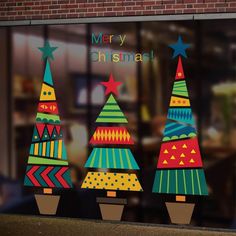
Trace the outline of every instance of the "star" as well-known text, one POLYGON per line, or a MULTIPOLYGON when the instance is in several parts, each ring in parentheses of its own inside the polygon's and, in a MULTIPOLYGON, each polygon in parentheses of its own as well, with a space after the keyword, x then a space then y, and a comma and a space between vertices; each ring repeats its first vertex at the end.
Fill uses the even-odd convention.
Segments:
POLYGON ((53 51, 54 51, 59 47, 51 47, 48 40, 47 42, 46 40, 44 47, 40 47, 38 48, 43 54, 42 56, 42 60, 49 58, 53 59, 52 60, 54 59, 53 55, 53 51))
POLYGON ((109 81, 107 82, 102 82, 100 83, 106 87, 105 95, 109 94, 110 93, 114 93, 116 95, 118 94, 117 87, 123 83, 114 81, 112 74, 110 74, 109 81))
POLYGON ((174 58, 178 56, 178 55, 182 55, 183 57, 187 58, 187 56, 185 50, 191 46, 188 44, 184 44, 182 40, 181 36, 179 36, 178 39, 177 43, 169 45, 169 47, 171 47, 174 51, 173 57, 171 58, 174 58))

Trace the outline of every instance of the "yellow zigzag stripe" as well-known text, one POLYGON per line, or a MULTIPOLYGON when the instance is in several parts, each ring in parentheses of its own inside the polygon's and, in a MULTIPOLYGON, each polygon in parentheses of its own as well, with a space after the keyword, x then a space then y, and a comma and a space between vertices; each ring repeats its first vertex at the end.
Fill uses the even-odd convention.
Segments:
POLYGON ((101 141, 99 140, 106 141, 127 141, 125 140, 130 141, 130 134, 126 131, 118 130, 114 131, 108 130, 110 131, 104 130, 98 130, 97 132, 96 130, 93 136, 93 137, 95 141, 101 141))

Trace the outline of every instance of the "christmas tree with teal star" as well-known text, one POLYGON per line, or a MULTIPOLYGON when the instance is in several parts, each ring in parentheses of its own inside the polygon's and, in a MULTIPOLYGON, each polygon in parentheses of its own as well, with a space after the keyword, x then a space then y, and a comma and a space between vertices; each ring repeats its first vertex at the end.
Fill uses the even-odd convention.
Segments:
POLYGON ((38 110, 36 117, 36 123, 33 129, 32 144, 31 142, 29 153, 24 184, 26 186, 49 188, 71 188, 72 186, 65 145, 63 139, 63 135, 56 97, 53 80, 50 67, 50 59, 54 59, 53 53, 58 47, 51 47, 48 41, 46 41, 44 47, 40 47, 39 49, 42 53, 42 60, 46 61, 43 81, 37 110, 38 110))
POLYGON ((169 46, 174 50, 173 58, 178 58, 178 61, 173 88, 168 111, 166 124, 165 127, 160 151, 158 160, 157 169, 153 186, 153 192, 166 194, 199 195, 208 195, 207 186, 203 169, 203 165, 200 152, 194 118, 192 112, 186 81, 186 79, 182 63, 182 57, 187 59, 186 50, 191 46, 187 44, 184 44, 181 37, 179 35, 178 42, 169 46))
POLYGON ((95 121, 98 125, 90 141, 90 145, 95 145, 85 165, 85 167, 90 169, 85 178, 81 188, 94 189, 113 190, 114 194, 111 195, 116 197, 115 190, 134 191, 142 191, 142 188, 137 177, 136 173, 132 173, 140 168, 135 160, 131 151, 127 146, 134 144, 133 140, 125 126, 120 124, 126 124, 128 122, 125 116, 117 102, 114 95, 118 95, 117 87, 121 85, 121 82, 115 81, 112 75, 110 75, 109 81, 100 83, 106 87, 105 94, 108 98, 102 110, 95 121))

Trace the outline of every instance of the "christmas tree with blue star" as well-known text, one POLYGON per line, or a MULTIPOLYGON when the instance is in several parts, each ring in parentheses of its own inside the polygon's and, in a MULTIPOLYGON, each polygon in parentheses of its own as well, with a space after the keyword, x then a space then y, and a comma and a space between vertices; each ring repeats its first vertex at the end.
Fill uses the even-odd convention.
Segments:
POLYGON ((53 80, 51 72, 49 59, 54 59, 53 53, 58 47, 51 47, 48 41, 46 41, 44 47, 40 47, 39 49, 42 53, 42 60, 46 61, 43 81, 38 106, 38 111, 36 117, 36 123, 33 130, 32 142, 30 147, 25 177, 24 181, 24 185, 36 188, 43 189, 43 194, 34 194, 41 214, 55 214, 60 196, 51 194, 54 188, 71 188, 72 186, 69 168, 68 165, 66 150, 63 139, 63 133, 61 128, 61 124, 54 86, 53 80))
POLYGON ((182 63, 182 57, 187 59, 186 50, 191 46, 187 44, 184 44, 181 37, 179 36, 177 43, 169 45, 174 50, 172 59, 178 58, 177 68, 171 97, 161 147, 153 187, 153 193, 170 194, 176 195, 175 202, 166 202, 167 207, 172 223, 182 224, 186 224, 190 223, 191 217, 193 211, 194 205, 193 203, 185 203, 187 195, 208 195, 207 186, 203 169, 203 165, 200 152, 197 135, 194 118, 192 113, 185 75, 182 63))

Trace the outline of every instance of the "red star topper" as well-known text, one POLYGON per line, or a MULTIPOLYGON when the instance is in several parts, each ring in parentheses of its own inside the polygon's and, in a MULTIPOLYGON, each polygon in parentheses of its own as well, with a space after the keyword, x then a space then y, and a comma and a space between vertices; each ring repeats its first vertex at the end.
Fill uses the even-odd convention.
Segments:
POLYGON ((123 83, 114 81, 112 74, 110 74, 109 81, 107 82, 102 82, 100 83, 106 87, 105 95, 109 94, 110 93, 114 93, 112 94, 118 95, 117 87, 123 83))

